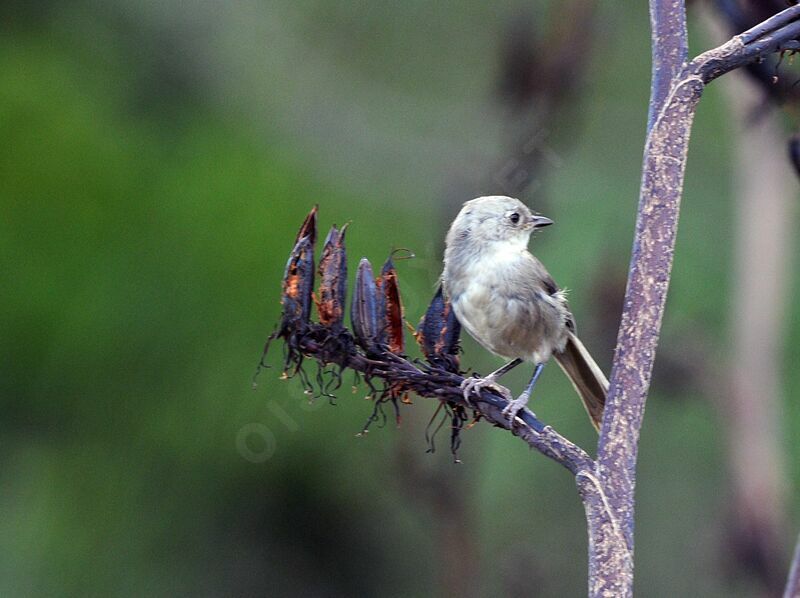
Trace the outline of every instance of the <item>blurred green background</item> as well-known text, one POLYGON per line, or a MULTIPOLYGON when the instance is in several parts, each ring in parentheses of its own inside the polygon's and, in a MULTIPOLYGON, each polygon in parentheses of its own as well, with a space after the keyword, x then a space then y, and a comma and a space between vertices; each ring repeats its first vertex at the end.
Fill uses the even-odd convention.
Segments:
MULTIPOLYGON (((253 392, 251 378, 264 341, 279 316, 280 277, 297 228, 311 205, 319 203, 322 236, 330 224, 351 221, 348 243, 351 271, 362 254, 380 263, 393 247, 411 247, 418 258, 398 264, 408 320, 416 324, 434 290, 446 224, 465 199, 498 191, 517 122, 531 123, 503 95, 503 65, 520 30, 540 40, 554 21, 554 2, 339 3, 309 0, 264 2, 37 2, 5 2, 0 10, 0 240, 5 290, 0 296, 2 435, 0 454, 0 594, 7 596, 102 595, 276 595, 338 596, 507 595, 576 596, 586 593, 586 536, 582 508, 569 475, 507 434, 480 423, 463 434, 462 465, 453 465, 445 433, 431 455, 423 434, 436 405, 421 398, 403 409, 404 421, 355 438, 371 409, 363 387, 351 394, 349 376, 336 404, 309 402, 297 380, 280 381, 280 347, 253 392)), ((749 570, 730 545, 731 498, 723 419, 706 389, 729 357, 732 217, 731 113, 721 91, 712 85, 700 106, 692 143, 671 296, 640 450, 636 558, 638 595, 751 596, 767 591, 757 568, 749 570)), ((538 163, 518 195, 558 223, 536 238, 534 250, 570 294, 581 335, 606 370, 610 364, 635 215, 649 83, 649 25, 645 5, 602 4, 593 16, 590 44, 562 71, 577 87, 536 126, 538 163)), ((540 417, 593 451, 596 438, 563 374, 547 367, 533 405, 540 417)), ((800 380, 794 349, 786 355, 785 449, 789 490, 800 480, 797 396, 800 380)), ((783 572, 799 522, 800 502, 789 498, 777 566, 783 572)), ((465 338, 463 364, 485 373, 499 362, 465 338)), ((797 347, 800 308, 793 302, 787 343, 797 347)), ((692 20, 694 50, 710 46, 702 25, 692 20)), ((521 388, 527 371, 508 377, 512 390, 521 388)))

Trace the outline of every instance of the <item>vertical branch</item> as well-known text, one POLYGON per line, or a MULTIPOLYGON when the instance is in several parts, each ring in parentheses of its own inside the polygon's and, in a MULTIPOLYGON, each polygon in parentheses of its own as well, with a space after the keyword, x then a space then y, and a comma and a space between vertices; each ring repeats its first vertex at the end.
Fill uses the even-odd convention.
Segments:
POLYGON ((657 116, 667 97, 672 81, 687 60, 688 50, 684 0, 650 0, 652 69, 651 82, 651 96, 649 106, 647 131, 650 132, 657 116))
POLYGON ((635 473, 639 436, 671 271, 690 130, 696 104, 704 84, 697 78, 684 79, 681 85, 669 88, 686 60, 686 35, 685 12, 682 0, 651 0, 652 43, 654 60, 650 108, 651 119, 645 147, 642 179, 634 243, 621 323, 610 381, 610 390, 598 446, 598 461, 610 508, 624 535, 628 548, 632 553, 635 473))
MULTIPOLYGON (((674 87, 654 124, 647 141, 640 204, 630 273, 610 384, 609 396, 601 430, 597 461, 598 497, 585 503, 589 528, 590 562, 590 596, 632 596, 635 467, 638 451, 639 436, 669 281, 690 131, 695 109, 703 88, 702 80, 692 76, 674 87)), ((581 494, 586 497, 584 483, 581 494)))
POLYGON ((631 596, 633 579, 634 488, 639 436, 666 299, 673 257, 689 139, 696 106, 706 84, 723 74, 775 51, 800 48, 800 6, 794 6, 686 64, 685 11, 680 0, 651 0, 654 66, 651 92, 650 119, 644 154, 643 172, 632 256, 621 322, 611 375, 609 394, 601 430, 595 472, 578 471, 576 479, 585 506, 589 531, 589 596, 631 596))

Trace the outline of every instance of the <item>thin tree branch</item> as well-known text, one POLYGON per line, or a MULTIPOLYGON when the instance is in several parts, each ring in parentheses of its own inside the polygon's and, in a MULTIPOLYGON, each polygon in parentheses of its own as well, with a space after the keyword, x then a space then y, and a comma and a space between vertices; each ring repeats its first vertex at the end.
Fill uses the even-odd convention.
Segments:
MULTIPOLYGON (((625 552, 632 553, 635 472, 639 436, 665 302, 671 268, 691 118, 694 112, 692 103, 699 99, 701 83, 688 81, 676 86, 673 81, 684 65, 686 42, 685 10, 681 0, 651 0, 652 41, 654 60, 648 133, 646 142, 636 230, 622 317, 611 375, 609 393, 598 446, 599 473, 604 478, 609 505, 615 519, 619 521, 625 542, 625 552), (684 127, 672 127, 677 119, 687 121, 684 127)), ((626 563, 630 569, 624 573, 632 577, 632 561, 628 559, 614 559, 614 564, 626 563)), ((601 592, 601 587, 592 587, 595 593, 601 592)))
MULTIPOLYGON (((771 19, 774 15, 785 8, 788 3, 784 0, 716 0, 715 4, 719 13, 724 19, 729 30, 729 35, 721 35, 721 39, 746 30, 767 18, 771 19)), ((776 77, 782 59, 774 56, 772 60, 764 60, 750 63, 744 66, 751 79, 759 85, 764 95, 774 103, 780 105, 786 102, 796 102, 800 97, 800 90, 795 85, 791 77, 776 77)), ((786 15, 780 15, 780 22, 786 20, 786 15)))
MULTIPOLYGON (((355 370, 369 377, 376 377, 385 381, 388 386, 395 384, 422 397, 439 399, 463 405, 478 412, 481 416, 494 425, 508 430, 526 442, 531 447, 560 464, 574 474, 582 470, 594 470, 594 462, 585 451, 561 435, 550 426, 543 423, 528 408, 520 411, 512 424, 503 412, 508 404, 507 400, 495 392, 485 388, 467 404, 460 386, 465 377, 428 365, 422 370, 408 360, 387 351, 379 356, 368 357, 356 352, 334 356, 331 360, 341 367, 355 370)), ((311 323, 309 331, 301 342, 302 353, 320 360, 329 356, 323 345, 310 338, 323 336, 328 333, 324 327, 311 323)))
POLYGON ((778 32, 788 25, 792 24, 797 18, 797 7, 793 7, 780 12, 740 34, 743 43, 750 43, 755 41, 770 34, 778 32))

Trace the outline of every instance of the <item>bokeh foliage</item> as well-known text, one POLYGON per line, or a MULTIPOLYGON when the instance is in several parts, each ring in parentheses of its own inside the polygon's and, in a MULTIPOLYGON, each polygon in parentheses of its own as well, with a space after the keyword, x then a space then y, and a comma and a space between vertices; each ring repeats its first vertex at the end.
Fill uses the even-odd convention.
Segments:
MULTIPOLYGON (((379 3, 363 11, 318 1, 223 11, 209 3, 125 6, 87 2, 67 6, 9 4, 0 47, 0 244, 5 284, 0 296, 2 437, 0 461, 0 591, 5 595, 148 595, 202 594, 427 595, 438 585, 443 560, 440 523, 408 470, 451 481, 460 491, 478 561, 481 594, 512 593, 526 579, 546 595, 581 595, 585 586, 585 533, 581 509, 568 475, 502 432, 479 425, 465 433, 461 467, 450 464, 444 435, 435 454, 425 454, 424 428, 435 407, 423 399, 404 411, 405 422, 355 438, 372 407, 346 384, 336 405, 308 402, 296 381, 278 381, 279 369, 262 372, 255 393, 249 384, 263 342, 277 318, 280 275, 297 226, 312 203, 320 203, 321 226, 352 220, 348 241, 352 267, 362 254, 379 263, 394 246, 412 247, 419 258, 399 265, 408 318, 416 323, 438 277, 446 188, 474 164, 499 152, 498 128, 488 117, 498 37, 522 3, 449 5, 379 3), (242 428, 255 425, 267 436, 250 436, 242 449, 242 428), (249 451, 270 456, 257 464, 246 458, 249 451)), ((580 329, 602 363, 610 363, 610 347, 591 341, 598 317, 591 293, 600 272, 625 272, 633 222, 646 109, 649 56, 645 8, 605 8, 597 18, 601 33, 570 143, 550 132, 559 161, 540 177, 556 226, 537 238, 534 249, 571 294, 580 329)), ((748 595, 747 581, 732 588, 721 573, 726 477, 719 417, 696 383, 661 379, 649 408, 642 441, 637 528, 637 589, 643 595, 748 595)), ((713 87, 701 105, 692 148, 663 352, 679 352, 688 332, 701 339, 711 364, 725 364, 730 263, 729 138, 726 105, 713 87)), ((541 417, 590 448, 595 439, 563 376, 548 367, 533 406, 541 417)), ((788 452, 798 450, 798 373, 787 367, 788 452)), ((484 372, 497 363, 469 340, 464 362, 484 372)), ((790 336, 797 339, 800 312, 793 306, 790 336)), ((793 480, 800 480, 800 464, 791 458, 793 480)), ((526 372, 509 378, 518 389, 526 372)))

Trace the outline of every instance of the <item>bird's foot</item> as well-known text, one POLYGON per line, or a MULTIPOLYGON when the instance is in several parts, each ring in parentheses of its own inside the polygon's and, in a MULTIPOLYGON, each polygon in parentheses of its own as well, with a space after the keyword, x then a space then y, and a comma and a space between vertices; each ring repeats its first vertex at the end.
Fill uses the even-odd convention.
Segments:
POLYGON ((476 377, 465 378, 461 385, 463 396, 467 404, 471 405, 470 397, 473 393, 479 395, 482 388, 489 388, 494 390, 509 401, 511 400, 511 393, 507 388, 497 383, 497 378, 492 375, 481 378, 474 378, 476 377))
POLYGON ((524 392, 517 398, 509 401, 508 405, 503 409, 502 414, 508 417, 508 422, 513 423, 519 411, 525 408, 528 403, 530 396, 528 392, 524 392))

